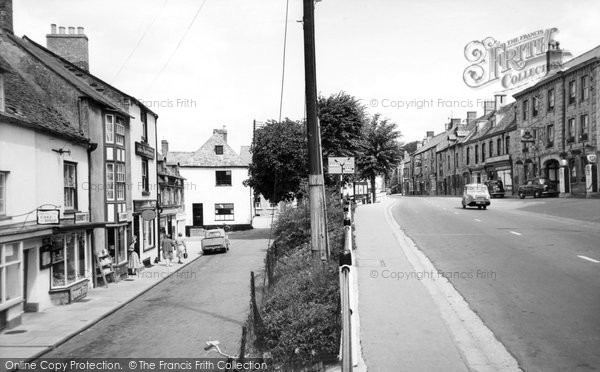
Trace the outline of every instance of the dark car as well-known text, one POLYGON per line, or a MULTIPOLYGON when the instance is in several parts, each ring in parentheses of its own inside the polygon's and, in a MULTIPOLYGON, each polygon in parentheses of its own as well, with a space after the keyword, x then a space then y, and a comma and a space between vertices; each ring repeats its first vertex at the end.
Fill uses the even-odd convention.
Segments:
POLYGON ((501 180, 490 180, 485 182, 485 184, 488 188, 489 193, 492 198, 499 197, 504 197, 505 193, 505 190, 503 184, 501 180))
POLYGON ((538 198, 544 196, 558 196, 559 193, 556 180, 555 182, 547 178, 540 177, 527 180, 525 184, 519 186, 518 190, 518 194, 519 198, 523 199, 527 196, 533 196, 534 198, 538 198))

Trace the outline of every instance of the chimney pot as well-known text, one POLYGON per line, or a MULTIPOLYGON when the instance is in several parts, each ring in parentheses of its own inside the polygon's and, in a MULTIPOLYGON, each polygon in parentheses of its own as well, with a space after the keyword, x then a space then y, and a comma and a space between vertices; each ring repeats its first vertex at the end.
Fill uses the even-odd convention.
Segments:
POLYGON ((81 35, 85 34, 84 33, 84 27, 77 27, 77 33, 81 35))
POLYGON ((68 27, 68 33, 71 35, 75 34, 75 28, 73 27, 68 27))
POLYGON ((51 24, 51 29, 50 33, 52 34, 56 34, 57 32, 57 25, 55 24, 51 24))
POLYGON ((161 149, 162 155, 165 159, 166 158, 169 150, 169 145, 167 140, 161 140, 161 149))
POLYGON ((65 28, 64 26, 60 26, 59 29, 59 34, 65 34, 65 28))

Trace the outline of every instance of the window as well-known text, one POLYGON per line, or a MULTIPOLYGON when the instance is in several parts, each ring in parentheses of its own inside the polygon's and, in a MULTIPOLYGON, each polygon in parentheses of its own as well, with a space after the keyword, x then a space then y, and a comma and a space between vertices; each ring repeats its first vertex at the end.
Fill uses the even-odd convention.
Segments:
POLYGON ((218 155, 222 155, 223 153, 223 145, 215 145, 215 153, 218 155))
POLYGON ((114 116, 112 115, 106 115, 105 118, 105 141, 108 143, 114 143, 114 116))
POLYGON ((589 79, 587 75, 586 75, 582 77, 581 78, 581 101, 586 101, 589 97, 589 86, 588 81, 589 79))
POLYGON ((529 104, 528 100, 524 100, 522 104, 522 116, 523 120, 527 120, 528 116, 529 104))
POLYGON ((117 117, 116 121, 115 130, 115 143, 119 145, 124 146, 125 136, 125 131, 124 122, 122 118, 121 117, 117 117))
POLYGON ((0 172, 0 215, 6 215, 6 185, 7 173, 5 172, 0 172))
POLYGON ((568 87, 569 92, 568 95, 568 103, 571 104, 575 103, 576 97, 576 89, 575 82, 574 80, 569 82, 568 87))
POLYGON ((114 263, 119 264, 125 262, 127 259, 127 248, 125 244, 125 227, 120 227, 106 228, 107 234, 108 250, 109 254, 112 258, 114 263))
POLYGON ((539 96, 534 96, 533 99, 532 116, 535 117, 538 115, 540 103, 540 100, 539 96))
POLYGON ((215 221, 233 221, 234 219, 234 204, 232 203, 224 203, 222 204, 215 204, 215 221))
POLYGON ((142 159, 142 185, 142 191, 147 192, 149 192, 149 177, 148 164, 148 160, 146 159, 142 159))
POLYGON ((231 175, 231 171, 216 171, 216 186, 231 186, 232 184, 231 175))
POLYGON ((548 107, 547 111, 552 111, 554 110, 555 102, 555 98, 554 89, 549 89, 548 92, 547 103, 547 107, 548 107))
POLYGON ((493 157, 493 141, 490 141, 489 144, 489 157, 493 157))
POLYGON ((502 140, 503 139, 499 138, 497 140, 497 156, 503 155, 501 154, 502 148, 502 140))
POLYGON ((470 161, 470 147, 467 147, 466 150, 466 164, 469 165, 470 161))
POLYGON ((114 163, 107 163, 106 166, 106 196, 108 200, 114 200, 115 198, 114 174, 114 167, 115 169, 114 163))
POLYGON ((142 123, 142 139, 141 137, 142 142, 148 142, 148 131, 147 116, 147 112, 142 110, 140 115, 140 119, 142 123))
POLYGON ((124 200, 125 198, 125 165, 121 163, 117 163, 116 166, 116 191, 117 199, 120 200, 124 200))
POLYGON ((547 147, 551 147, 553 146, 554 136, 554 129, 553 124, 551 124, 547 126, 546 135, 546 145, 547 147))
POLYGON ((21 297, 21 291, 23 287, 21 283, 21 248, 22 242, 16 242, 14 243, 0 245, 0 305, 20 297, 21 297))
POLYGON ((567 134, 567 142, 574 142, 575 134, 575 120, 574 118, 570 118, 568 119, 567 134))
POLYGON ((77 210, 77 177, 76 164, 69 162, 64 162, 64 206, 65 210, 77 210))
POLYGON ((76 282, 86 277, 86 240, 84 234, 72 233, 73 234, 56 235, 52 237, 51 266, 52 288, 67 286, 76 282))
POLYGON ((155 227, 154 220, 148 220, 150 221, 143 220, 143 246, 145 251, 154 247, 155 237, 155 227))
POLYGON ((485 143, 482 143, 481 148, 481 161, 484 162, 485 162, 486 156, 486 147, 485 143))
POLYGON ((478 145, 475 145, 475 164, 478 164, 479 162, 479 149, 478 145))
POLYGON ((588 139, 588 130, 589 126, 588 123, 588 116, 589 115, 585 114, 580 116, 580 140, 583 141, 587 141, 588 139))
POLYGON ((505 154, 509 154, 510 152, 510 138, 508 135, 505 139, 505 154))

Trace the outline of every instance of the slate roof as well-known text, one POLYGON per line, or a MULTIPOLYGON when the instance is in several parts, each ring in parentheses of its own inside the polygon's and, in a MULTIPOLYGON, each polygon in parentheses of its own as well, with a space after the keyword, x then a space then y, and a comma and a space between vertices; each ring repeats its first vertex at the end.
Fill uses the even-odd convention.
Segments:
POLYGON ((178 164, 182 167, 203 167, 214 168, 237 167, 242 167, 247 168, 249 163, 234 151, 226 142, 222 134, 218 133, 214 133, 199 149, 193 152, 169 152, 167 162, 169 164, 178 164), (218 156, 215 152, 215 145, 223 145, 223 154, 218 156))
MULTIPOLYGON (((9 62, 0 56, 0 65, 4 71, 5 105, 5 112, 0 114, 0 120, 19 126, 25 127, 54 135, 80 143, 85 143, 89 142, 82 131, 78 128, 78 123, 71 123, 57 110, 53 106, 43 89, 19 70, 18 66, 11 66, 9 62)), ((0 33, 0 43, 9 41, 6 34, 0 33)))
POLYGON ((252 157, 250 149, 250 146, 241 146, 240 153, 240 157, 249 164, 252 162, 252 157))
POLYGON ((437 146, 446 136, 446 132, 443 132, 435 136, 428 141, 420 148, 416 150, 412 155, 416 155, 427 151, 437 146))

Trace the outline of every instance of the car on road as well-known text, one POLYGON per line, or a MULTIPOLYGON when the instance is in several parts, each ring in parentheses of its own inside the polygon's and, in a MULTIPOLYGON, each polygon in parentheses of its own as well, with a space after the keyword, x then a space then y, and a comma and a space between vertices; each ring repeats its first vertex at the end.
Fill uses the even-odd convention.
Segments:
POLYGON ((517 194, 518 194, 519 198, 523 199, 527 196, 533 196, 534 198, 538 198, 544 196, 558 196, 559 194, 557 182, 543 177, 538 177, 527 180, 524 184, 519 186, 517 194))
POLYGON ((485 209, 491 204, 490 199, 490 195, 487 186, 483 184, 473 183, 464 186, 463 194, 462 199, 462 205, 463 209, 469 206, 477 206, 479 210, 481 208, 485 209))
POLYGON ((224 229, 212 229, 206 231, 204 239, 202 239, 201 245, 203 253, 215 252, 220 251, 225 253, 229 250, 230 242, 228 237, 224 229))
POLYGON ((488 192, 492 198, 498 197, 502 197, 503 198, 505 194, 505 190, 503 184, 501 180, 489 180, 485 182, 485 184, 488 188, 488 192))

